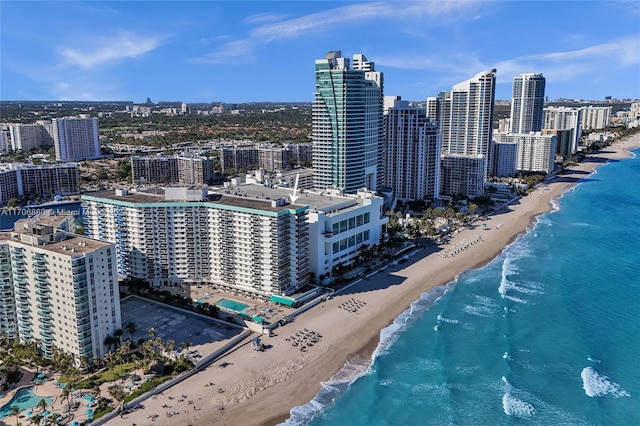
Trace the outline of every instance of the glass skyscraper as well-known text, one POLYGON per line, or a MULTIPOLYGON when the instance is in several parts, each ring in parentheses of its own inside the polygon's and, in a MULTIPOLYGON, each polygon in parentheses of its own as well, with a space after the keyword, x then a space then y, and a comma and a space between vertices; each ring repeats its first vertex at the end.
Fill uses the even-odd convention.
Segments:
POLYGON ((323 58, 315 61, 315 97, 313 107, 313 153, 314 187, 318 189, 337 188, 347 193, 354 193, 362 187, 376 191, 382 182, 382 169, 384 128, 383 113, 383 74, 375 71, 374 62, 369 62, 363 54, 354 55, 352 69, 348 58, 343 58, 340 51, 331 51, 323 58))
POLYGON ((545 91, 545 79, 541 73, 526 73, 513 78, 510 132, 523 134, 531 132, 538 132, 542 130, 543 122, 543 115, 545 91))

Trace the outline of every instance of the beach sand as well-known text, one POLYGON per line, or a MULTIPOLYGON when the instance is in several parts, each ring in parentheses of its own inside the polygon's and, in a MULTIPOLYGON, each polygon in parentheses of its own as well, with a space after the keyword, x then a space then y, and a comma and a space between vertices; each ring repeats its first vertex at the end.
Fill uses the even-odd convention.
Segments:
POLYGON ((354 364, 366 366, 379 340, 380 331, 388 325, 425 291, 451 282, 463 271, 484 266, 528 228, 536 216, 551 210, 551 202, 606 161, 629 157, 629 150, 640 146, 640 134, 636 134, 586 158, 583 162, 539 187, 536 191, 507 206, 486 220, 486 229, 479 225, 456 234, 447 245, 423 249, 404 264, 389 267, 296 318, 294 322, 276 329, 274 337, 263 337, 263 343, 270 346, 264 353, 251 350, 249 339, 211 366, 160 394, 142 402, 144 408, 111 420, 109 425, 210 425, 273 425, 286 420, 292 407, 308 403, 320 389, 322 382, 328 380, 350 360, 354 364), (322 334, 320 341, 303 352, 286 339, 306 329, 322 334), (442 254, 463 242, 475 240, 480 235, 482 239, 450 258, 442 254), (360 306, 354 313, 339 307, 353 298, 360 306), (153 414, 159 415, 155 420, 150 419, 153 414), (169 417, 166 413, 177 412, 169 417))

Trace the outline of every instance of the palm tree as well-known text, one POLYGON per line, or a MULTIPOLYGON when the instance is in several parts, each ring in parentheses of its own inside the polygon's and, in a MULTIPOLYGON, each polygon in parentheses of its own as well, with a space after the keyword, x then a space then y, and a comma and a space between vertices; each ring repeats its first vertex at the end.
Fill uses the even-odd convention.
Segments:
POLYGON ((151 327, 147 332, 147 335, 152 339, 154 339, 157 333, 155 329, 155 328, 151 327))
POLYGON ((122 329, 118 329, 114 331, 113 335, 116 340, 116 342, 115 342, 118 347, 120 346, 121 338, 121 337, 124 333, 122 329))
POLYGON ((125 324, 125 328, 126 330, 130 335, 131 341, 133 338, 133 336, 137 330, 137 326, 135 322, 130 321, 125 324))
POLYGON ((39 411, 45 411, 48 405, 45 399, 42 399, 38 402, 37 407, 39 409, 41 410, 39 411))
POLYGON ((37 413, 30 417, 29 421, 34 424, 37 425, 39 424, 43 417, 41 414, 37 413))
POLYGON ((114 337, 110 336, 107 336, 104 340, 104 345, 107 346, 109 353, 111 350, 111 348, 115 341, 114 337))
POLYGON ((70 410, 70 397, 69 399, 70 391, 70 383, 67 383, 67 386, 64 387, 62 391, 61 399, 67 401, 67 410, 70 410))
POLYGON ((183 356, 186 357, 186 352, 187 354, 189 347, 190 349, 191 344, 189 341, 185 340, 180 343, 180 347, 183 352, 183 356))
POLYGON ((20 412, 20 410, 17 405, 16 407, 15 404, 13 407, 12 405, 10 409, 11 411, 11 415, 15 416, 16 418, 16 426, 18 423, 18 416, 20 412))

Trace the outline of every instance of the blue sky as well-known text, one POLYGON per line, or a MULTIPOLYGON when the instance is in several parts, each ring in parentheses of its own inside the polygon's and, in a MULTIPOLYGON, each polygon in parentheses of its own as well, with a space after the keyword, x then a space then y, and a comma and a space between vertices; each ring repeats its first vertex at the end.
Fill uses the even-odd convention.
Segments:
POLYGON ((314 89, 314 62, 331 50, 341 50, 346 57, 362 52, 385 76, 385 95, 399 95, 408 100, 424 100, 486 69, 497 68, 496 99, 510 99, 512 77, 524 72, 541 72, 546 76, 548 98, 602 99, 608 95, 618 98, 640 98, 640 1, 447 1, 341 2, 319 1, 101 1, 83 2, 67 1, 45 2, 0 0, 0 100, 119 100, 144 102, 148 96, 154 101, 213 102, 292 101, 311 102, 314 89))

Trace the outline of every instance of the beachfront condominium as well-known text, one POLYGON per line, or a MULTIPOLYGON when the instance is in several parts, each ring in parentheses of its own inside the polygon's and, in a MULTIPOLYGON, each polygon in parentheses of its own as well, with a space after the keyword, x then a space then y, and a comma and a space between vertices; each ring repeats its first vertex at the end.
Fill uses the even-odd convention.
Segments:
POLYGON ((492 122, 494 106, 496 69, 480 72, 472 78, 461 83, 454 85, 451 91, 441 92, 438 96, 427 99, 427 115, 437 123, 442 140, 442 158, 453 157, 451 161, 447 161, 447 174, 443 173, 446 166, 442 165, 442 181, 443 195, 458 195, 447 191, 457 188, 467 187, 473 191, 465 195, 475 194, 475 167, 481 167, 484 179, 488 178, 491 170, 492 122), (467 163, 473 166, 473 170, 469 173, 460 168, 465 162, 458 157, 469 157, 467 163), (458 181, 449 183, 444 180, 450 178, 458 181))
POLYGON ((544 108, 544 122, 543 129, 563 130, 568 129, 572 131, 571 146, 571 155, 576 154, 581 137, 581 129, 582 111, 580 108, 562 107, 550 107, 552 106, 544 108))
POLYGON ((385 140, 384 185, 392 189, 395 198, 403 201, 422 200, 429 201, 439 197, 440 185, 440 159, 441 147, 440 138, 435 123, 428 119, 424 108, 409 106, 408 101, 402 101, 399 96, 386 96, 384 105, 385 131, 385 140))
POLYGON ((354 55, 352 68, 349 59, 342 57, 341 51, 330 51, 324 58, 315 61, 315 91, 312 114, 312 124, 314 187, 318 189, 336 188, 352 194, 363 187, 376 191, 382 184, 384 123, 383 112, 383 74, 375 70, 374 63, 367 60, 365 56, 360 54, 354 55))
POLYGON ((51 200, 58 196, 79 195, 80 191, 78 167, 76 163, 46 164, 39 165, 18 163, 0 164, 0 205, 6 204, 11 198, 22 198, 28 200, 51 200))
POLYGON ((543 123, 543 114, 545 95, 545 79, 541 73, 525 73, 513 78, 512 98, 510 122, 510 133, 522 133, 537 132, 541 131, 543 123))
POLYGON ((581 107, 581 130, 586 131, 603 129, 611 125, 612 115, 612 106, 590 106, 586 107, 581 107))
POLYGON ((98 128, 98 118, 81 115, 78 117, 69 117, 54 119, 52 121, 52 134, 54 142, 56 158, 59 161, 77 161, 100 158, 101 152, 98 128))
POLYGON ((82 195, 87 218, 85 232, 92 237, 115 243, 118 272, 125 277, 142 279, 156 286, 169 286, 187 284, 210 284, 240 292, 264 295, 289 295, 309 283, 307 206, 289 205, 285 200, 214 194, 210 195, 206 188, 169 187, 137 191, 119 190, 82 195))
POLYGON ((72 234, 73 218, 66 215, 58 216, 48 213, 15 222, 14 231, 0 232, 0 284, 2 303, 0 307, 0 326, 5 334, 22 343, 37 341, 44 357, 51 360, 53 347, 73 355, 78 365, 82 359, 89 361, 103 357, 107 349, 103 343, 105 338, 121 327, 119 292, 116 268, 115 247, 111 244, 72 234))
POLYGON ((494 137, 496 144, 515 144, 517 148, 516 167, 518 171, 550 173, 553 169, 556 150, 556 136, 553 134, 543 134, 540 132, 532 132, 524 134, 504 133, 495 133, 494 137))

